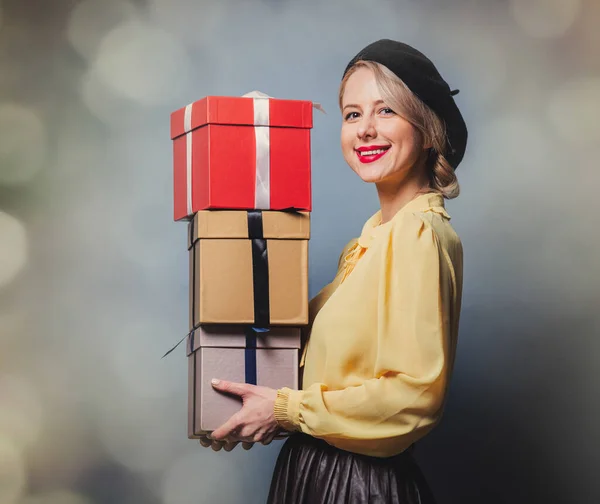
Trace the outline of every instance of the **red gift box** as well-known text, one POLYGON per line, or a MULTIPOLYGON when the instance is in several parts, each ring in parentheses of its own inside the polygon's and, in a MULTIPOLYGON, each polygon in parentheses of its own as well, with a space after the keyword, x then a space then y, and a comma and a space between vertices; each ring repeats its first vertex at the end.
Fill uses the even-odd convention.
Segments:
POLYGON ((195 212, 208 209, 281 210, 292 208, 305 211, 311 211, 311 178, 310 137, 313 103, 308 101, 275 99, 263 96, 255 97, 231 97, 209 96, 171 113, 171 137, 173 141, 174 173, 174 220, 190 219, 195 212))

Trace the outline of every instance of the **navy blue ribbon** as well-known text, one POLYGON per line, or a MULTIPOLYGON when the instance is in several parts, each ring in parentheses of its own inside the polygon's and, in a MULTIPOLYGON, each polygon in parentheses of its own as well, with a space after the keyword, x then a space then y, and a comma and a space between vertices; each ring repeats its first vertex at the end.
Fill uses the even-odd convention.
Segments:
POLYGON ((267 242, 264 238, 263 229, 262 212, 259 210, 247 211, 248 229, 248 234, 252 244, 253 283, 254 305, 254 324, 258 326, 268 326, 270 322, 269 281, 268 260, 267 242))
POLYGON ((257 385, 257 369, 256 356, 257 338, 256 333, 252 327, 246 327, 245 330, 246 341, 245 348, 245 383, 257 385))
POLYGON ((262 328, 249 326, 245 326, 245 383, 257 385, 257 363, 256 359, 257 339, 258 338, 257 334, 269 332, 269 328, 262 328))

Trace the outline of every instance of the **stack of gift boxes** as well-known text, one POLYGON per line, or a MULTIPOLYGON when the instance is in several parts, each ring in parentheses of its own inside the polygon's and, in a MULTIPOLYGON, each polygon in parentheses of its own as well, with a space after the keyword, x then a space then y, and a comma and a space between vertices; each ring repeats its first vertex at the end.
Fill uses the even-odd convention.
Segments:
POLYGON ((298 362, 301 328, 308 323, 308 242, 310 233, 311 187, 310 133, 314 105, 309 101, 274 99, 255 91, 243 97, 206 97, 171 114, 174 166, 174 219, 188 222, 189 278, 189 331, 187 349, 189 374, 188 391, 188 438, 195 438, 217 428, 241 407, 241 400, 216 391, 211 386, 211 378, 262 385, 273 388, 298 388, 298 362))

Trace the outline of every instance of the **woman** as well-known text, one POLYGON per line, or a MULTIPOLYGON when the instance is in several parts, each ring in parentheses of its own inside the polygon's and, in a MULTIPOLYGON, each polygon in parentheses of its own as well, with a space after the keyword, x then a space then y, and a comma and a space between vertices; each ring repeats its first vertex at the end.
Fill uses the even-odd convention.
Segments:
POLYGON ((245 406, 203 444, 225 440, 269 443, 281 428, 293 432, 281 450, 272 479, 269 503, 377 503, 426 504, 435 501, 411 454, 414 443, 431 431, 441 418, 455 355, 462 291, 462 247, 444 207, 444 200, 456 197, 459 191, 454 171, 463 157, 468 133, 451 91, 430 60, 412 47, 390 40, 380 40, 364 48, 347 66, 340 88, 340 107, 342 112, 341 145, 345 161, 363 181, 376 184, 381 209, 365 223, 360 237, 350 242, 342 253, 336 278, 311 301, 311 328, 301 364, 304 368, 302 390, 276 390, 244 384, 214 381, 214 388, 241 396, 245 406))

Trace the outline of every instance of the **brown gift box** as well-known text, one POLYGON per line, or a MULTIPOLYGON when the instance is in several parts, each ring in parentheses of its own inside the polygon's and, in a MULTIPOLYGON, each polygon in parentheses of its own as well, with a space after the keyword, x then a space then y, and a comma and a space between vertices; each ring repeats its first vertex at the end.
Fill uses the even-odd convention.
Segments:
POLYGON ((286 387, 298 389, 298 356, 300 345, 300 328, 271 328, 268 333, 256 333, 255 342, 251 335, 246 337, 247 327, 213 328, 202 326, 191 333, 187 341, 188 367, 188 437, 192 439, 204 433, 210 432, 223 424, 242 407, 241 399, 236 396, 230 396, 215 390, 211 384, 211 379, 216 378, 243 384, 249 376, 259 385, 276 389, 286 387), (205 346, 203 345, 222 343, 231 346, 205 346), (282 345, 281 348, 265 348, 270 344, 282 345), (247 343, 257 348, 247 348, 247 343))
POLYGON ((252 324, 262 326, 302 326, 308 324, 308 240, 310 236, 310 214, 306 212, 210 210, 198 212, 189 224, 190 278, 190 330, 202 324, 252 324))

